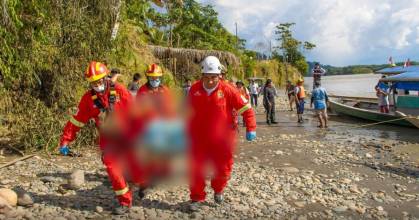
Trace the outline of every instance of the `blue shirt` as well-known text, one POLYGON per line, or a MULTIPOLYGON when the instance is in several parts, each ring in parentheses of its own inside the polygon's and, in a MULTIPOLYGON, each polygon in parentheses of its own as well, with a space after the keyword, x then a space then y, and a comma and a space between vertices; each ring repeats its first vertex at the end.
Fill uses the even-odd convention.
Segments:
POLYGON ((312 92, 312 97, 314 104, 314 109, 318 110, 325 109, 326 107, 326 101, 327 93, 325 89, 321 87, 316 87, 312 92))

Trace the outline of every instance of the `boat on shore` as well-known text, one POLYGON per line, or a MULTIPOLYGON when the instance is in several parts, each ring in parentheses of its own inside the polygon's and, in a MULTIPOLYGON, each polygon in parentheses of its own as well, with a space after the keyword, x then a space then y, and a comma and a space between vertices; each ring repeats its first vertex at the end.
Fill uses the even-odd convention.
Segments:
POLYGON ((382 113, 378 111, 379 108, 377 99, 373 98, 352 97, 344 96, 330 96, 330 106, 331 110, 338 114, 341 114, 363 119, 377 122, 419 128, 419 96, 417 93, 419 90, 419 72, 406 72, 399 74, 380 79, 380 83, 387 83, 391 88, 392 102, 394 105, 390 106, 391 112, 389 113, 382 113), (412 94, 413 90, 416 94, 412 94))
MULTIPOLYGON (((329 100, 329 106, 331 110, 335 113, 372 121, 379 122, 385 122, 388 124, 392 124, 401 126, 416 127, 416 126, 408 120, 408 116, 394 113, 385 114, 377 111, 378 107, 378 103, 371 98, 353 97, 346 97, 332 96, 329 100)), ((417 126, 419 127, 419 120, 417 126)))

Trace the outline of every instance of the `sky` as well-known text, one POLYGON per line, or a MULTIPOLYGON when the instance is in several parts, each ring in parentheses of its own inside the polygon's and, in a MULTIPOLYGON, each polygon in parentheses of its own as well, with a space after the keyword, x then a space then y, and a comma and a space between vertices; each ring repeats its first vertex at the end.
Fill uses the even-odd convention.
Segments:
POLYGON ((237 22, 239 37, 247 40, 246 47, 260 52, 269 51, 269 41, 274 47, 276 43, 275 28, 278 23, 293 22, 297 23, 292 30, 296 38, 302 41, 308 41, 317 45, 315 49, 305 53, 308 60, 338 66, 361 64, 380 64, 387 63, 391 55, 395 62, 403 62, 408 58, 419 61, 419 0, 199 0, 200 3, 213 5, 219 14, 220 21, 231 33, 235 33, 235 22, 237 22))

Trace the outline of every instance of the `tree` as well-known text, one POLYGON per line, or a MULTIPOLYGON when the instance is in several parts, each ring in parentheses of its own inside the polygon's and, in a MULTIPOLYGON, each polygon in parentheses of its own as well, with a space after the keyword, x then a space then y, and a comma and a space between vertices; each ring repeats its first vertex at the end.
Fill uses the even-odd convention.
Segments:
POLYGON ((312 43, 306 41, 302 42, 294 38, 292 34, 291 27, 295 25, 295 23, 281 23, 276 26, 276 30, 275 32, 278 36, 277 40, 280 46, 275 48, 282 50, 282 56, 277 52, 274 53, 274 57, 280 58, 284 62, 289 62, 299 70, 302 74, 306 74, 308 70, 308 65, 302 52, 300 48, 307 51, 314 49, 316 45, 312 43))

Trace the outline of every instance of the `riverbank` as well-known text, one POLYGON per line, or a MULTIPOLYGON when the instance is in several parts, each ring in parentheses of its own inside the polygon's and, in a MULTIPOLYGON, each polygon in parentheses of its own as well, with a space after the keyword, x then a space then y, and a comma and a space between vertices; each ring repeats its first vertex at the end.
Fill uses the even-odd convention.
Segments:
MULTIPOLYGON (((295 112, 288 111, 285 98, 282 96, 277 99, 277 117, 280 124, 267 126, 261 106, 257 109, 258 139, 249 143, 243 138, 244 128, 240 132, 233 175, 225 192, 226 202, 222 207, 213 202, 211 192, 201 211, 193 214, 187 212, 188 191, 185 181, 172 182, 167 186, 159 186, 150 191, 145 200, 136 202, 130 212, 125 216, 111 216, 111 210, 115 203, 114 195, 97 151, 85 149, 84 156, 79 158, 36 156, 8 167, 0 169, 0 187, 24 190, 33 198, 34 204, 26 206, 19 206, 6 214, 0 214, 0 219, 14 218, 21 219, 181 219, 189 218, 204 219, 241 219, 245 218, 272 219, 361 219, 419 219, 419 139, 415 129, 384 126, 385 125, 359 129, 353 126, 368 122, 332 116, 329 129, 318 129, 316 120, 308 109, 304 124, 297 124, 295 112), (66 188, 67 180, 74 170, 84 170, 85 180, 81 188, 74 190, 66 188)), ((10 161, 11 157, 1 157, 0 162, 10 161)))

